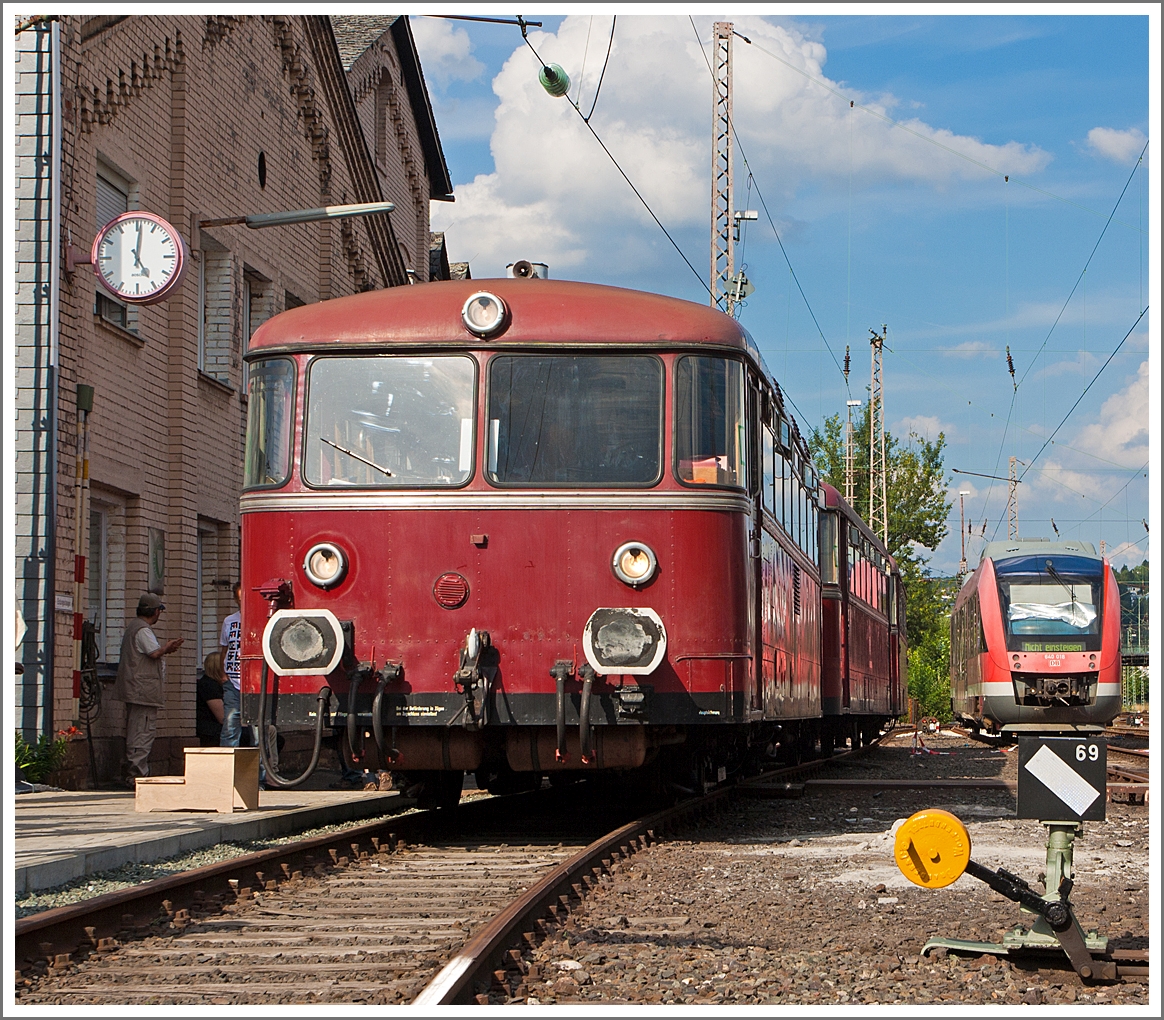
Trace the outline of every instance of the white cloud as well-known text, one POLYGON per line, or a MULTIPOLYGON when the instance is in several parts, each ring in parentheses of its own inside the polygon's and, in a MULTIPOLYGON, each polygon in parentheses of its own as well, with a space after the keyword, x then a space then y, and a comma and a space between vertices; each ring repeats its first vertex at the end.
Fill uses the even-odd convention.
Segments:
POLYGON ((947 356, 961 358, 974 358, 983 359, 997 356, 999 352, 996 348, 984 341, 976 340, 964 342, 953 347, 941 349, 947 356))
POLYGON ((937 416, 915 415, 906 417, 892 424, 889 430, 900 442, 908 442, 908 438, 912 433, 927 441, 936 441, 940 433, 944 433, 947 438, 951 437, 955 430, 954 426, 943 423, 937 416))
POLYGON ((434 78, 438 83, 444 84, 453 79, 469 81, 477 77, 484 69, 484 65, 471 55, 472 46, 469 36, 463 28, 455 27, 446 20, 429 17, 414 17, 409 21, 418 49, 426 77, 434 78))
POLYGON ((1138 129, 1119 130, 1105 127, 1095 127, 1089 131, 1087 138, 1089 147, 1098 154, 1119 163, 1130 164, 1137 158, 1145 143, 1147 137, 1138 129))
POLYGON ((1079 470, 1083 467, 1096 467, 1099 458, 1132 471, 1149 460, 1148 409, 1149 390, 1148 361, 1144 359, 1132 380, 1103 403, 1098 419, 1083 426, 1069 443, 1077 451, 1095 456, 1084 461, 1071 451, 1056 446, 1056 455, 1047 459, 1034 485, 1047 497, 1061 501, 1082 494, 1101 503, 1111 495, 1112 474, 1079 470))
MULTIPOLYGON (((496 172, 457 187, 457 204, 434 209, 434 229, 445 229, 455 250, 466 257, 479 252, 473 275, 497 274, 517 256, 568 266, 583 264, 600 273, 621 266, 638 270, 665 259, 669 267, 674 259, 667 242, 567 100, 549 98, 537 81, 537 62, 527 46, 518 45, 492 83, 498 101, 491 143, 496 172)), ((752 166, 770 179, 760 181, 775 217, 796 189, 828 177, 847 179, 851 166, 864 187, 901 181, 941 189, 960 179, 982 181, 984 172, 956 156, 860 111, 759 49, 768 50, 806 74, 822 80, 826 49, 797 31, 750 16, 735 23, 756 45, 734 41, 735 122, 752 166)), ((619 21, 609 64, 592 125, 669 230, 705 229, 708 214, 711 83, 705 56, 686 17, 631 17, 619 21)), ((1010 173, 1032 173, 1047 164, 1047 152, 1013 141, 999 147, 914 120, 908 121, 910 130, 1010 173)), ((580 71, 590 17, 570 16, 555 33, 531 32, 529 39, 544 60, 560 63, 574 79, 580 71)), ((589 110, 600 64, 593 56, 593 38, 582 90, 583 108, 589 110)), ((897 103, 893 96, 868 97, 849 88, 845 94, 884 112, 897 103)), ((696 18, 701 33, 709 36, 710 18, 696 18)), ((579 94, 574 80, 569 97, 579 94)))
POLYGON ((1145 359, 1140 365, 1135 377, 1125 388, 1109 397, 1102 406, 1099 421, 1084 426, 1073 440, 1072 445, 1085 451, 1098 454, 1130 468, 1146 461, 1148 456, 1149 382, 1149 362, 1145 359))

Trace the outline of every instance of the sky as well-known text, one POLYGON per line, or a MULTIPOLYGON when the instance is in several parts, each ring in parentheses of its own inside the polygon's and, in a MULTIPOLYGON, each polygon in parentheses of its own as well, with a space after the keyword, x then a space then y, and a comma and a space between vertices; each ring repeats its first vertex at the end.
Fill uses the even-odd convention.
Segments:
MULTIPOLYGON (((1134 5, 1118 16, 955 15, 837 16, 734 16, 733 50, 736 209, 757 210, 735 253, 756 289, 739 313, 807 431, 868 393, 871 330, 886 326, 885 422, 897 438, 944 436, 953 507, 949 535, 931 559, 936 573, 955 572, 960 554, 959 491, 964 491, 971 565, 988 539, 1007 537, 1006 481, 1010 456, 1017 457, 1019 535, 1101 542, 1117 566, 1148 556, 1149 473, 1149 347, 1159 353, 1159 332, 1146 308, 1157 291, 1159 183, 1145 146, 1160 111, 1150 105, 1149 17, 1134 5), (847 345, 853 362, 847 388, 840 368, 847 345)), ((445 230, 450 259, 470 262, 474 279, 503 275, 506 264, 521 258, 548 263, 551 276, 641 289, 708 302, 712 88, 708 63, 713 17, 620 15, 522 16, 543 23, 523 41, 518 26, 411 17, 457 202, 433 204, 433 229, 445 230), (568 71, 572 87, 563 99, 542 90, 534 52, 568 71), (681 250, 681 257, 584 123, 583 114, 681 250)))

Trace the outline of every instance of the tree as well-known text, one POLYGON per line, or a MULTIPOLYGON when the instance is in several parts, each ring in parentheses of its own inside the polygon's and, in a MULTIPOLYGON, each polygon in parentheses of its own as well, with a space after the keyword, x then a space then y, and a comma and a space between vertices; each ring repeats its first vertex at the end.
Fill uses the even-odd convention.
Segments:
MULTIPOLYGON (((888 549, 899 567, 906 593, 906 622, 910 651, 910 694, 921 702, 926 714, 949 716, 949 616, 957 590, 949 579, 934 577, 929 568, 927 551, 932 552, 949 532, 947 522, 953 503, 947 496, 949 483, 944 473, 945 435, 941 434, 932 441, 910 432, 904 444, 886 431, 886 472, 888 549)), ((809 437, 809 446, 820 475, 844 494, 844 420, 839 414, 828 417, 809 437)), ((868 401, 854 425, 854 509, 864 517, 868 515, 870 418, 868 401)))

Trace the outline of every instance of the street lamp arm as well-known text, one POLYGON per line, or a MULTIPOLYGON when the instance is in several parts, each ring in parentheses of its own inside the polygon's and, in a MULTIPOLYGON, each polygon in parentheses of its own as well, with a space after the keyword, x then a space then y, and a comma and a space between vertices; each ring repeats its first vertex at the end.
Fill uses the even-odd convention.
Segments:
POLYGON ((298 224, 393 212, 395 207, 393 202, 375 202, 369 203, 341 205, 203 220, 199 222, 199 227, 204 228, 244 224, 251 229, 298 224))

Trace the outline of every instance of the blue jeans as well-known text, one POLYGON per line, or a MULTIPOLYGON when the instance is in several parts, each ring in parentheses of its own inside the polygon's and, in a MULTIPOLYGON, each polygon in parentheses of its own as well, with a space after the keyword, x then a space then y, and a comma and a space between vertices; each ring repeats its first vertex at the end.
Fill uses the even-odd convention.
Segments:
MULTIPOLYGON (((229 681, 223 684, 223 698, 224 716, 220 738, 219 746, 230 747, 240 747, 242 734, 241 715, 241 697, 240 690, 235 687, 229 681)), ((260 782, 266 782, 265 770, 260 762, 260 782)), ((257 746, 257 742, 250 745, 257 746)))

